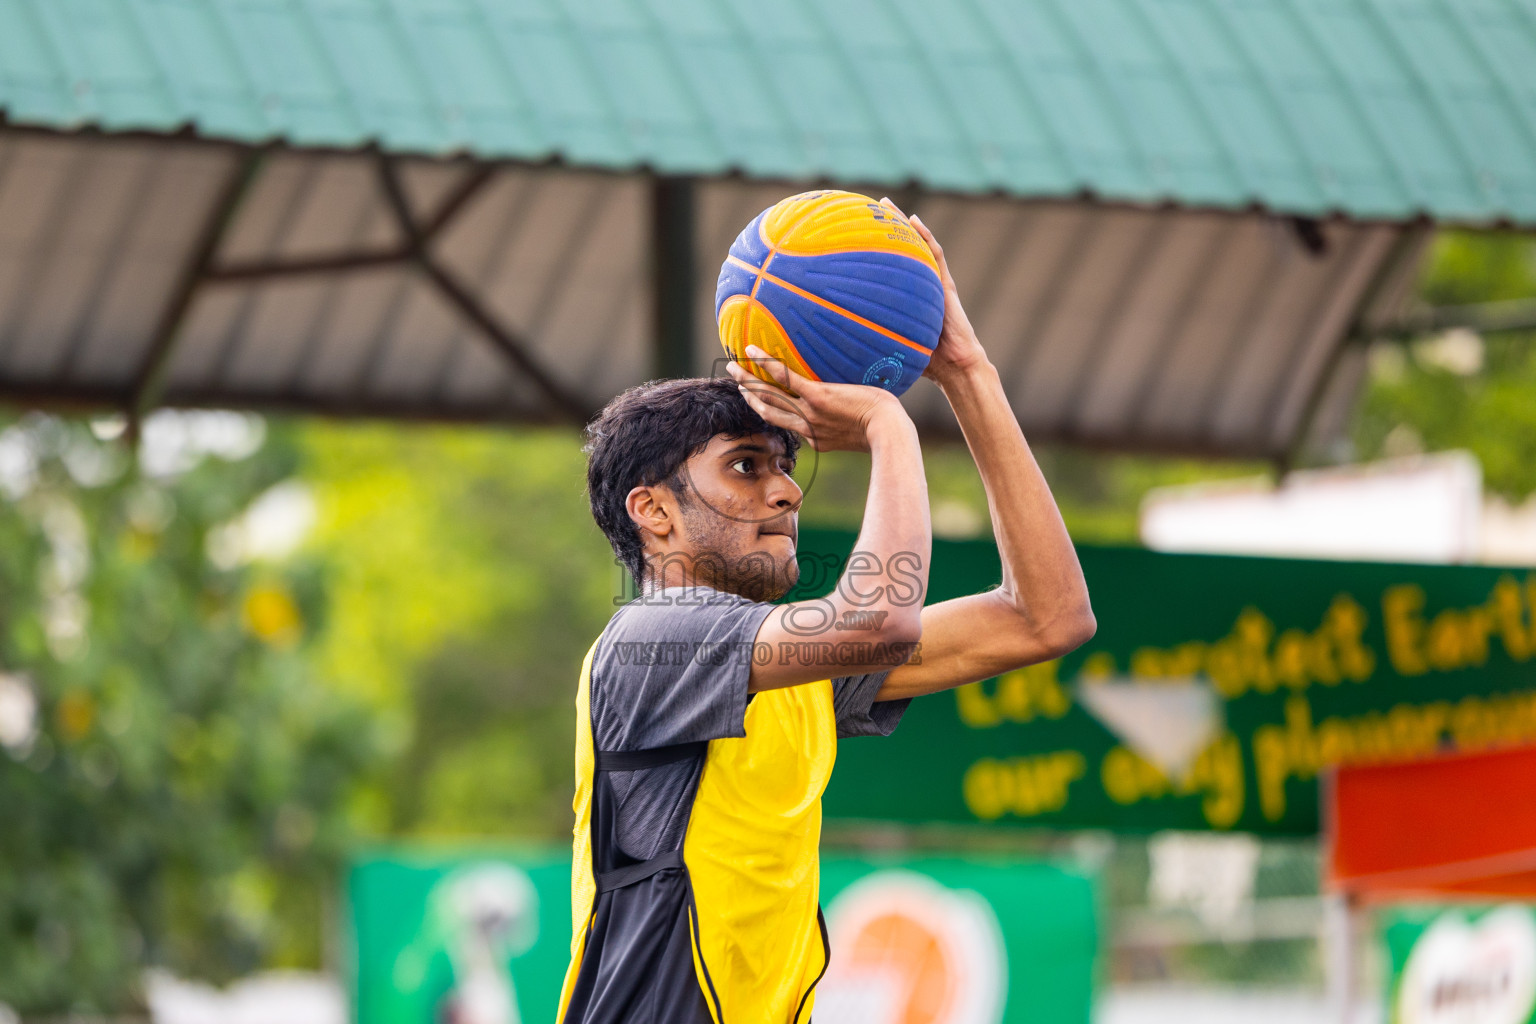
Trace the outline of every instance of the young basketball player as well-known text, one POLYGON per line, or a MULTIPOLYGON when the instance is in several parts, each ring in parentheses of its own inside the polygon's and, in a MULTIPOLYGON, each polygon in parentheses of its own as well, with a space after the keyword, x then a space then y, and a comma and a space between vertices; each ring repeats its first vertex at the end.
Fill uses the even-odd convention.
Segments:
POLYGON ((593 516, 639 584, 641 597, 619 610, 585 659, 578 690, 572 952, 560 1010, 562 1024, 798 1024, 807 1020, 830 954, 818 905, 820 805, 840 737, 891 734, 911 699, 1061 656, 1089 639, 1095 628, 1085 584, 1057 508, 962 307, 937 241, 913 218, 938 260, 947 300, 942 335, 926 372, 949 398, 985 485, 1004 578, 995 590, 924 607, 931 541, 926 483, 916 430, 896 397, 874 387, 811 381, 769 360, 782 394, 732 363, 730 379, 673 380, 637 387, 616 398, 589 427, 589 490, 593 516), (825 600, 775 605, 796 580, 796 521, 802 493, 792 478, 799 433, 819 450, 867 451, 872 463, 866 510, 857 545, 834 591, 825 600))

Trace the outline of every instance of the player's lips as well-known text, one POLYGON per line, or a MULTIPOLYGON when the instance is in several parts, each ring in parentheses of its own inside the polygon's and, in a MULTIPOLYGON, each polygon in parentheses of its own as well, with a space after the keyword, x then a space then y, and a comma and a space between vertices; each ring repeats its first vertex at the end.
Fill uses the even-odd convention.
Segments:
POLYGON ((785 536, 792 540, 796 539, 797 531, 794 526, 786 524, 771 524, 762 526, 759 531, 759 536, 785 536))

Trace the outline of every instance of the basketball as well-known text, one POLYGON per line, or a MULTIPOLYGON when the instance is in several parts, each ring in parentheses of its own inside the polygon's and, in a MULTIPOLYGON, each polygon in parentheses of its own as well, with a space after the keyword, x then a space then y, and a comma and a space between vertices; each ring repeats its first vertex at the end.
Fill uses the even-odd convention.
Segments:
POLYGON ((877 386, 900 396, 920 377, 939 338, 944 312, 944 294, 933 253, 903 215, 862 194, 822 189, 791 196, 762 211, 736 238, 722 267, 717 285, 716 312, 722 344, 728 355, 767 381, 767 374, 744 355, 748 345, 755 344, 802 375, 816 380, 877 386))

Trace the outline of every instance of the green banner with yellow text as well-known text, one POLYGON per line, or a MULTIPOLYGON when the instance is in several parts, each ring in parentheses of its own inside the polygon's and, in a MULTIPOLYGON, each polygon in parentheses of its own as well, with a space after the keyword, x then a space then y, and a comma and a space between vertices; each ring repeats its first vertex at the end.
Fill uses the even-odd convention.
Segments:
MULTIPOLYGON (((1274 834, 1312 834, 1318 830, 1317 776, 1325 766, 1536 741, 1536 572, 1491 568, 1162 554, 1130 548, 1082 547, 1079 552, 1099 627, 1089 644, 1062 659, 915 701, 896 733, 888 739, 844 741, 825 803, 827 817, 871 820, 977 822, 1123 829, 1241 829, 1274 834), (1102 684, 1137 692, 1158 684, 1209 693, 1220 719, 1194 755, 1177 771, 1160 768, 1123 729, 1110 730, 1090 688, 1102 684)), ((987 590, 1001 578, 993 543, 935 541, 928 602, 987 590)), ((852 534, 805 530, 801 539, 802 580, 796 598, 827 593, 854 539, 852 534)), ((1131 702, 1123 713, 1133 727, 1141 705, 1131 702)))

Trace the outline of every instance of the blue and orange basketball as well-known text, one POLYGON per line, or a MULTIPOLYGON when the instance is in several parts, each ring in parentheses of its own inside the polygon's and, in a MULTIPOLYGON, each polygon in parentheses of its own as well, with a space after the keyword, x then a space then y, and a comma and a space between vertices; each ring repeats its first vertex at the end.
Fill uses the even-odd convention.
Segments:
POLYGON ((765 379, 744 353, 752 343, 811 379, 878 386, 900 395, 922 374, 940 335, 945 300, 935 258, 926 243, 901 214, 861 194, 823 189, 786 198, 758 215, 736 239, 720 272, 716 295, 716 311, 722 344, 729 355, 765 379))

